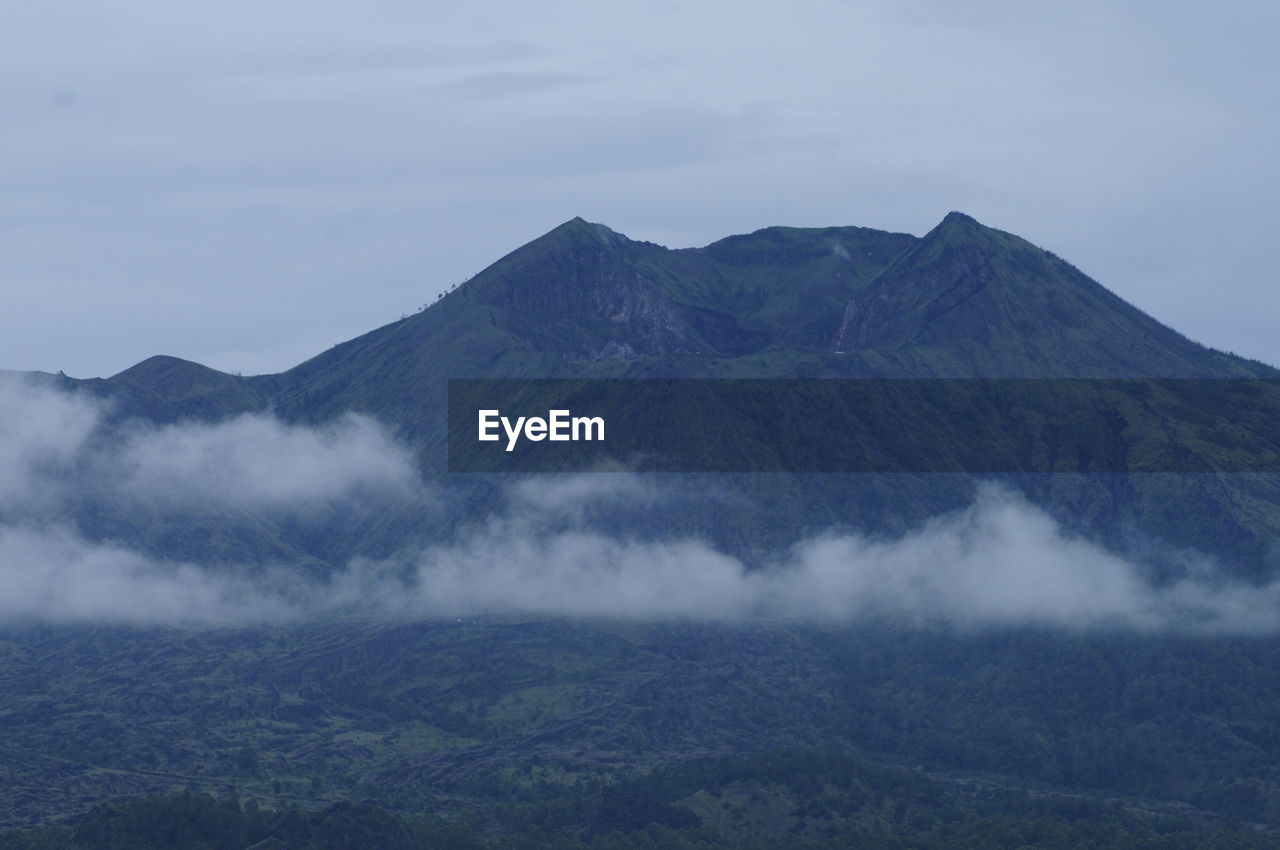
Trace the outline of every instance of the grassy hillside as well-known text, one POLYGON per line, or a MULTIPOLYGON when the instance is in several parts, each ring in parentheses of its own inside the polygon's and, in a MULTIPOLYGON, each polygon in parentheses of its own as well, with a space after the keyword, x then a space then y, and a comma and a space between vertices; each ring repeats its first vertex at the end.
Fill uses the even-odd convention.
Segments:
POLYGON ((658 824, 726 846, 789 846, 797 840, 882 835, 947 846, 941 837, 994 828, 995 815, 1072 834, 1187 832, 1203 843, 1221 829, 1274 841, 1280 829, 1280 748, 1274 694, 1280 691, 1280 645, 1273 639, 1192 639, 1114 634, 1073 636, 1029 629, 963 634, 907 630, 885 625, 820 629, 773 624, 727 627, 484 619, 406 623, 328 622, 285 628, 203 631, 88 629, 6 630, 0 706, 6 730, 0 816, 9 828, 58 821, 75 823, 103 799, 184 789, 252 801, 255 808, 316 810, 345 800, 375 806, 407 819, 463 826, 478 837, 519 834, 586 838, 658 824))

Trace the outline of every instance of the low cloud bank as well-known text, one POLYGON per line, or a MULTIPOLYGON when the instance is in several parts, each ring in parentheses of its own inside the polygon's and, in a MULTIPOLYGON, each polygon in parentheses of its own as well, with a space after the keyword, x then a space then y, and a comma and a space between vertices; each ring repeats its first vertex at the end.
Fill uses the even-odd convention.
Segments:
POLYGON ((137 499, 236 504, 257 508, 282 508, 343 497, 354 491, 409 488, 415 480, 411 454, 370 418, 351 414, 320 427, 294 427, 266 415, 248 415, 215 425, 185 424, 135 431, 110 461, 119 470, 119 488, 137 499))
POLYGON ((277 591, 268 590, 260 581, 247 581, 193 565, 159 562, 115 545, 89 543, 65 528, 0 527, 0 622, 93 622, 178 625, 185 624, 225 625, 260 623, 297 617, 302 611, 277 591))
POLYGON ((412 617, 515 613, 558 616, 733 621, 760 617, 826 623, 879 619, 928 627, 971 628, 1008 625, 1243 633, 1272 632, 1280 626, 1280 583, 1259 587, 1225 580, 1209 561, 1187 556, 1183 580, 1156 587, 1138 565, 1064 532, 1048 515, 1008 490, 987 484, 968 509, 936 518, 913 532, 890 540, 835 533, 810 538, 757 570, 699 540, 647 541, 602 532, 587 519, 594 505, 663 498, 651 479, 620 474, 531 478, 508 489, 504 507, 442 544, 386 561, 357 560, 320 582, 284 565, 254 574, 150 558, 121 544, 86 540, 65 521, 65 503, 86 488, 106 488, 148 506, 220 502, 285 513, 332 499, 420 488, 408 451, 370 419, 352 416, 316 429, 285 424, 266 416, 248 416, 220 424, 135 428, 121 440, 94 442, 103 412, 97 402, 19 380, 0 379, 0 620, 158 624, 241 624, 278 622, 341 614, 412 617))
MULTIPOLYGON (((524 510, 492 521, 455 544, 427 551, 415 565, 412 592, 401 598, 398 610, 404 613, 457 613, 516 611, 553 615, 730 620, 757 617, 836 623, 876 618, 921 626, 974 627, 1009 625, 1044 625, 1071 629, 1108 628, 1249 633, 1275 630, 1280 624, 1280 583, 1259 587, 1223 580, 1208 560, 1185 555, 1188 578, 1157 588, 1144 580, 1140 567, 1091 543, 1067 535, 1052 518, 1014 493, 997 485, 984 485, 970 508, 932 520, 916 531, 888 541, 850 534, 828 534, 802 542, 782 559, 755 571, 700 542, 654 543, 620 540, 581 529, 542 533, 545 517, 524 510)), ((570 481, 565 489, 583 488, 584 497, 599 498, 589 487, 570 481)))
POLYGON ((368 491, 401 492, 417 485, 411 453, 370 417, 352 414, 318 427, 295 426, 265 414, 247 414, 216 424, 182 423, 158 427, 135 423, 108 440, 101 431, 107 404, 87 394, 66 392, 27 378, 5 374, 0 377, 0 515, 23 514, 45 522, 68 502, 88 497, 103 500, 129 499, 159 510, 179 511, 194 505, 280 511, 301 510, 368 491))
POLYGON ((12 375, 0 375, 0 513, 20 508, 45 509, 57 498, 73 468, 77 457, 101 419, 98 404, 83 397, 52 390, 31 380, 12 375))

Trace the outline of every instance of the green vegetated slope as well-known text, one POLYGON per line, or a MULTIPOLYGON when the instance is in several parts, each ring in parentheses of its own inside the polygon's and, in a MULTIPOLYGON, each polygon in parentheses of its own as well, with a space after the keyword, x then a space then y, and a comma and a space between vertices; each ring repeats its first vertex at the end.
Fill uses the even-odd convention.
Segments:
MULTIPOLYGON (((429 623, 316 623, 298 627, 193 632, 109 628, 9 630, 4 634, 3 820, 10 828, 66 825, 26 834, 64 841, 50 846, 249 846, 274 834, 287 841, 331 818, 357 818, 364 828, 419 837, 400 846, 648 846, 656 827, 670 846, 977 846, 997 835, 1001 846, 1248 846, 1274 846, 1280 826, 1280 748, 1274 695, 1280 687, 1280 648, 1274 640, 1216 640, 1126 635, 1070 635, 1026 629, 959 635, 896 628, 806 628, 773 624, 716 626, 472 619, 429 623), (167 796, 182 789, 223 799, 220 806, 167 796), (173 843, 187 836, 241 843, 173 843)), ((312 836, 316 847, 368 846, 312 836)))

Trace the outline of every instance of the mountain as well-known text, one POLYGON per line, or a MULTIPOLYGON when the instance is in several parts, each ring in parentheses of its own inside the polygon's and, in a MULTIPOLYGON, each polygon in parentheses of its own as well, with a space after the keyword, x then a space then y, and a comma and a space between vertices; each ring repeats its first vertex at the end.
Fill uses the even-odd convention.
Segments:
MULTIPOLYGON (((336 565, 357 554, 385 555, 407 542, 434 539, 492 507, 499 495, 493 480, 451 478, 445 473, 446 391, 448 378, 849 377, 1280 377, 1272 367, 1205 348, 1155 321, 1048 251, 954 211, 924 237, 853 227, 807 229, 774 227, 679 251, 630 239, 603 226, 575 218, 500 259, 426 309, 341 344, 281 374, 241 378, 170 357, 153 357, 109 379, 63 383, 111 399, 116 419, 217 421, 248 412, 269 411, 289 421, 318 424, 355 410, 380 420, 416 452, 423 475, 450 488, 448 521, 422 525, 419 505, 383 506, 378 522, 366 517, 347 534, 276 528, 256 517, 249 525, 216 511, 189 519, 202 533, 145 547, 171 557, 208 557, 207 539, 220 540, 221 561, 259 563, 254 551, 336 565)), ((1074 530, 1116 546, 1137 535, 1228 554, 1247 575, 1271 570, 1269 538, 1280 529, 1280 484, 1211 477, 1177 479, 1027 476, 1012 482, 1074 530)), ((970 501, 974 481, 959 476, 861 477, 853 488, 845 477, 807 477, 733 482, 748 504, 728 523, 715 503, 624 519, 638 530, 709 536, 716 545, 748 557, 791 544, 804 535, 834 525, 893 532, 970 501)), ((90 512, 93 537, 148 543, 126 512, 108 507, 90 512)), ((1175 436, 1175 450, 1193 457, 1213 449, 1181 423, 1164 420, 1152 426, 1175 436)))
POLYGON ((499 260, 425 310, 350 340, 278 375, 239 378, 169 357, 154 357, 108 379, 77 383, 118 400, 130 411, 152 419, 209 418, 268 407, 300 420, 315 420, 348 410, 365 411, 404 429, 411 439, 431 441, 423 423, 437 421, 441 384, 447 377, 858 376, 905 377, 1278 377, 1271 367, 1205 348, 1153 320, 1046 250, 953 212, 923 238, 854 227, 809 229, 773 227, 699 248, 674 250, 629 239, 601 225, 573 219, 499 260))
MULTIPOLYGON (((731 373, 793 377, 796 364, 831 375, 987 377, 1241 377, 1280 374, 1266 367, 1206 349, 1156 322, 1055 256, 1009 234, 984 227, 969 217, 954 212, 923 238, 859 228, 769 228, 695 249, 673 250, 628 239, 606 228, 576 218, 503 258, 422 313, 350 341, 280 376, 286 398, 311 390, 338 405, 365 400, 347 390, 348 382, 370 378, 404 387, 434 376, 668 375, 682 377, 731 373)), ((390 399, 369 400, 374 414, 394 413, 390 399)))
POLYGON ((1273 371, 1204 348, 1152 319, 1051 253, 1013 235, 982 226, 969 216, 953 212, 926 236, 881 271, 870 285, 850 298, 835 336, 835 351, 864 353, 892 364, 895 377, 904 370, 956 377, 1206 377, 1275 375, 1273 371))
MULTIPOLYGON (((0 627, 1 824, 39 830, 0 834, 0 847, 222 846, 873 847, 1266 847, 1280 837, 1280 642, 1274 637, 1050 626, 921 627, 894 613, 852 622, 626 620, 500 615, 422 618, 336 616, 246 627, 174 628, 93 623, 25 623, 19 610, 0 627)), ((87 567, 107 571, 82 597, 111 591, 116 555, 137 551, 206 568, 176 570, 177 587, 229 569, 286 568, 301 593, 357 558, 412 553, 499 517, 510 478, 445 472, 446 381, 452 377, 1280 377, 1273 368, 1202 347, 1148 317, 1049 252, 955 212, 923 237, 853 227, 769 229, 673 251, 576 218, 509 254, 420 312, 343 343, 283 373, 240 378, 172 357, 153 357, 105 380, 38 374, 39 382, 111 401, 95 441, 125 443, 140 432, 190 437, 182 423, 238 425, 243 414, 269 413, 289 424, 341 424, 351 410, 377 418, 413 451, 427 487, 311 503, 301 515, 214 501, 142 506, 112 480, 79 494, 58 522, 110 547, 87 567)), ((585 506, 583 526, 626 547, 645 538, 701 541, 754 565, 810 534, 851 527, 873 533, 870 545, 973 500, 975 478, 963 474, 659 476, 655 491, 585 506)), ((1161 556, 1182 547, 1212 553, 1223 565, 1221 605, 1250 614, 1250 590, 1226 579, 1273 580, 1280 521, 1277 475, 1067 473, 1003 477, 1072 532, 1149 557, 1154 598, 1194 604, 1161 556)), ((1210 390, 1152 420, 1119 421, 1108 437, 1120 451, 1159 435, 1189 459, 1225 446, 1249 455, 1250 442, 1215 432, 1212 413, 1225 399, 1210 390)), ((1055 447, 1050 428, 1001 438, 1034 453, 1055 447)), ((971 440, 921 416, 909 424, 929 440, 971 440)), ((520 483, 550 491, 556 475, 520 483)), ((372 573, 350 570, 348 591, 372 573)), ((1033 588, 1052 602, 1058 585, 1033 588)))

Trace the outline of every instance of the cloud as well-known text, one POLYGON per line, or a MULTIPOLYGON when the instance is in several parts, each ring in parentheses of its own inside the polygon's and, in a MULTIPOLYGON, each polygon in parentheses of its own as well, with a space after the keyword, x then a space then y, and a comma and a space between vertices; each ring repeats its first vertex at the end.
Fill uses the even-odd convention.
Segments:
POLYGON ((405 491, 416 481, 411 454, 372 419, 351 413, 333 422, 317 427, 293 426, 267 415, 245 415, 215 425, 187 423, 156 429, 146 427, 132 434, 111 460, 120 470, 119 489, 140 500, 189 501, 280 508, 333 500, 359 490, 405 491))
MULTIPOLYGON (((490 521, 453 544, 428 550, 418 562, 411 592, 403 595, 397 609, 404 614, 473 614, 479 612, 520 612, 546 615, 719 620, 759 617, 832 624, 881 619, 924 627, 971 628, 1030 625, 1075 629, 1097 628, 1215 632, 1274 631, 1279 625, 1280 582, 1262 588, 1227 580, 1206 559, 1185 555, 1188 577, 1162 587, 1151 585, 1142 566, 1068 534, 1048 515, 1001 485, 987 484, 967 509, 935 518, 917 530, 887 541, 854 534, 825 534, 802 542, 774 562, 755 570, 699 541, 650 542, 622 539, 580 528, 547 532, 549 517, 530 508, 490 521)), ((561 511, 578 511, 567 496, 577 484, 558 482, 554 502, 561 511)), ((581 485, 583 498, 600 499, 589 485, 581 485)), ((526 492, 514 504, 529 504, 526 492)))
POLYGON ((189 564, 175 564, 157 561, 115 545, 89 543, 65 528, 0 527, 0 620, 8 622, 96 622, 159 625, 225 625, 258 623, 296 616, 296 610, 280 596, 264 587, 261 580, 250 582, 189 564))
POLYGON ((889 541, 854 535, 827 535, 804 542, 774 564, 755 570, 697 540, 655 542, 621 538, 582 528, 546 531, 553 512, 522 508, 472 527, 459 539, 406 558, 384 561, 358 559, 321 582, 283 566, 253 575, 152 559, 112 544, 92 543, 63 528, 0 527, 0 618, 6 621, 103 622, 172 625, 236 625, 285 622, 337 615, 410 618, 516 614, 541 616, 730 622, 762 618, 829 625, 885 621, 922 628, 973 629, 1010 626, 1235 634, 1274 632, 1279 626, 1280 583, 1259 587, 1225 581, 1201 564, 1201 572, 1158 589, 1142 579, 1140 567, 1065 533, 1049 517, 1011 492, 989 485, 968 509, 932 520, 922 528, 889 541))
POLYGON ((553 516, 570 516, 581 519, 593 508, 606 504, 622 501, 633 503, 650 501, 656 495, 654 486, 646 485, 638 476, 625 472, 598 472, 587 475, 546 475, 517 481, 509 486, 507 494, 512 505, 522 512, 543 513, 553 516))
POLYGON ((293 426, 267 414, 247 414, 216 424, 187 422, 160 427, 135 422, 121 439, 103 430, 107 404, 85 393, 63 391, 47 380, 0 374, 0 511, 41 519, 57 518, 71 500, 115 501, 123 497, 159 510, 180 510, 193 505, 268 510, 302 510, 361 494, 402 495, 421 489, 411 453, 374 420, 353 413, 319 426, 293 426))
MULTIPOLYGON (((535 477, 510 483, 499 506, 435 544, 386 559, 356 558, 321 580, 295 563, 243 569, 147 554, 121 541, 91 539, 70 520, 82 510, 121 509, 137 531, 167 512, 181 525, 184 510, 229 507, 224 523, 296 517, 321 504, 330 531, 353 519, 352 504, 381 500, 411 505, 425 493, 408 451, 371 419, 350 415, 320 426, 294 426, 260 414, 213 425, 186 423, 158 428, 134 424, 118 434, 105 424, 103 403, 40 381, 0 375, 0 621, 244 624, 344 615, 415 618, 515 613, 548 616, 735 621, 758 618, 829 624, 882 620, 928 628, 970 629, 1003 626, 1223 633, 1275 632, 1280 626, 1280 581, 1260 587, 1232 580, 1208 557, 1163 551, 1162 558, 1180 560, 1177 580, 1155 583, 1143 565, 1065 532, 1049 515, 1001 485, 982 485, 970 505, 891 539, 833 532, 811 536, 762 564, 750 565, 704 541, 653 534, 655 508, 691 496, 652 478, 619 472, 535 477)), ((708 488, 693 499, 733 497, 708 488)))
POLYGON ((0 511, 47 506, 72 468, 75 459, 100 419, 99 405, 87 397, 58 392, 33 379, 12 374, 0 374, 0 511))
POLYGON ((438 91, 481 98, 526 96, 582 84, 591 78, 582 75, 559 72, 494 72, 470 75, 436 87, 438 91))
POLYGON ((419 565, 413 590, 403 608, 408 613, 466 615, 488 612, 519 612, 561 616, 724 620, 737 619, 756 613, 760 607, 760 581, 746 573, 740 562, 697 541, 650 543, 617 539, 588 531, 562 531, 546 537, 515 533, 498 525, 463 542, 426 552, 419 565))
POLYGON ((784 614, 834 620, 854 613, 883 615, 919 623, 938 622, 960 625, 1032 623, 1065 626, 1121 625, 1142 626, 1158 624, 1159 595, 1143 583, 1135 566, 1093 544, 1067 536, 1049 516, 1009 491, 990 484, 981 489, 974 504, 966 510, 932 520, 917 532, 887 542, 846 535, 828 535, 799 545, 773 585, 775 603, 784 614))

